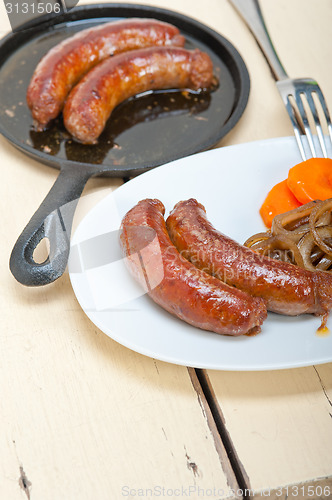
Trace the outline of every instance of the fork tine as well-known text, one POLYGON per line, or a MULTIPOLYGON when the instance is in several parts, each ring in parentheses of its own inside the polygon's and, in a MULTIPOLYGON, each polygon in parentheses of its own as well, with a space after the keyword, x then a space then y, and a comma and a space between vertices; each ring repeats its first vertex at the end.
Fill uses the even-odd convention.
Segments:
POLYGON ((326 120, 328 130, 331 144, 332 144, 332 130, 331 119, 329 111, 323 94, 319 86, 317 84, 317 88, 314 91, 316 94, 319 100, 323 110, 326 120))
POLYGON ((328 157, 327 147, 316 104, 313 98, 313 94, 315 94, 319 100, 321 106, 325 117, 325 119, 329 134, 329 139, 332 144, 332 129, 330 116, 324 97, 320 88, 316 82, 314 81, 310 82, 311 88, 301 88, 296 91, 295 98, 303 123, 312 156, 316 158, 319 154, 315 147, 313 136, 311 131, 307 113, 304 107, 304 101, 307 103, 313 118, 321 150, 324 157, 328 157))
MULTIPOLYGON (((318 111, 315 103, 313 97, 313 92, 320 98, 324 99, 320 90, 318 86, 310 93, 302 94, 307 100, 309 106, 314 120, 320 145, 322 150, 323 155, 326 159, 327 155, 327 151, 325 143, 324 136, 318 115, 318 111)), ((325 105, 325 110, 328 114, 327 106, 325 105)), ((321 105, 323 100, 320 99, 321 105)), ((326 121, 328 118, 326 115, 326 121)))
MULTIPOLYGON (((310 94, 305 94, 308 103, 314 119, 315 125, 316 128, 319 141, 323 154, 323 155, 326 159, 327 156, 327 152, 325 144, 324 137, 321 125, 319 120, 317 108, 315 102, 314 102, 312 93, 310 94)), ((316 93, 318 96, 317 92, 316 93)))
POLYGON ((309 155, 313 157, 322 156, 326 158, 331 154, 332 148, 332 127, 330 114, 322 92, 316 81, 310 78, 292 79, 287 78, 276 82, 279 91, 291 121, 302 159, 306 160, 309 155), (328 132, 326 136, 326 129, 328 132))
MULTIPOLYGON (((300 115, 302 119, 305 132, 309 145, 311 153, 313 157, 317 157, 312 133, 310 127, 307 113, 304 107, 302 97, 303 96, 307 97, 308 102, 308 97, 306 93, 301 89, 295 91, 295 96, 294 96, 300 115)), ((315 107, 311 108, 309 101, 308 103, 312 113, 317 115, 314 118, 316 124, 318 120, 318 115, 316 113, 315 107)))
POLYGON ((296 115, 294 107, 291 102, 289 98, 289 95, 285 96, 281 93, 281 97, 282 97, 292 124, 294 131, 295 136, 300 152, 303 162, 307 159, 302 141, 301 132, 299 125, 297 116, 296 115))

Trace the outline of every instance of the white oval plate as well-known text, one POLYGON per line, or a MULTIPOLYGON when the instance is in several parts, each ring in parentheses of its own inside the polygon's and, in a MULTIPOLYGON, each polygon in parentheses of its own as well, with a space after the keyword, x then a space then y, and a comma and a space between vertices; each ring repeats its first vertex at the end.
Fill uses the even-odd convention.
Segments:
POLYGON ((173 363, 200 368, 227 370, 266 370, 305 366, 332 361, 332 334, 324 337, 315 334, 321 319, 310 315, 288 317, 270 313, 258 336, 227 337, 197 329, 179 320, 163 310, 141 291, 129 274, 121 257, 117 233, 123 215, 140 200, 146 198, 158 198, 164 203, 167 215, 177 201, 194 197, 206 207, 208 218, 219 230, 242 243, 251 235, 264 229, 258 210, 268 191, 274 184, 286 178, 289 168, 301 161, 294 138, 279 138, 216 149, 190 156, 157 168, 139 176, 120 187, 94 207, 80 224, 72 240, 69 264, 70 279, 79 303, 92 322, 113 339, 133 350, 151 357, 173 363))

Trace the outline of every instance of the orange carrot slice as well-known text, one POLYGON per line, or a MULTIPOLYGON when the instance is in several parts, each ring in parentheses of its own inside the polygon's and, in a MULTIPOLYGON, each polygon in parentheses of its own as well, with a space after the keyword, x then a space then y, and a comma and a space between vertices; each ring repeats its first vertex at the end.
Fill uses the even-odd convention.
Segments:
POLYGON ((266 227, 270 228, 272 223, 273 218, 277 215, 299 207, 301 204, 295 197, 289 188, 287 184, 287 180, 284 180, 273 187, 269 192, 266 198, 259 211, 264 223, 266 227))
POLYGON ((312 158, 294 166, 289 170, 287 182, 289 188, 297 199, 303 204, 319 199, 322 200, 332 198, 332 186, 330 182, 332 177, 332 159, 328 158, 312 158))

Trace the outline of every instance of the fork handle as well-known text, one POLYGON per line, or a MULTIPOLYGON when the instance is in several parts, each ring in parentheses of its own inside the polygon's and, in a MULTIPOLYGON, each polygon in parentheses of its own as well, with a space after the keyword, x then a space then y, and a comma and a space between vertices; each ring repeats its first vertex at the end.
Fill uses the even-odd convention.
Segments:
POLYGON ((229 0, 244 20, 251 31, 264 54, 276 80, 282 80, 288 78, 288 76, 277 54, 270 37, 259 5, 258 0, 229 0))

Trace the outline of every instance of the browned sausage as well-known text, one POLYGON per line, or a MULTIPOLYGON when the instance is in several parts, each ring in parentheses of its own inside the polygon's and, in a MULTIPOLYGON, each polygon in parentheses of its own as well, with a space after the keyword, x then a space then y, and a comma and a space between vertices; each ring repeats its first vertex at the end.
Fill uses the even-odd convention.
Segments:
POLYGON ((217 231, 207 219, 205 208, 194 199, 177 203, 167 220, 167 228, 172 241, 180 252, 184 256, 196 265, 223 281, 257 297, 261 297, 265 300, 268 310, 289 315, 296 315, 304 313, 313 313, 319 315, 327 313, 332 308, 332 277, 321 271, 314 272, 308 271, 291 264, 275 260, 271 258, 259 255, 250 249, 243 246, 217 231))
POLYGON ((209 330, 221 334, 238 335, 260 331, 260 326, 267 315, 265 304, 261 299, 254 298, 243 292, 230 287, 219 280, 198 269, 180 255, 170 240, 166 228, 165 221, 163 216, 165 211, 163 204, 158 200, 147 199, 141 201, 124 216, 122 223, 120 240, 130 271, 141 284, 152 299, 166 310, 190 324, 205 330, 209 330))
POLYGON ((65 126, 72 136, 82 143, 89 144, 94 144, 103 130, 112 111, 119 103, 130 97, 143 92, 156 89, 184 88, 197 89, 210 86, 213 78, 213 65, 209 56, 199 50, 190 51, 182 48, 166 47, 152 47, 123 53, 103 61, 90 71, 72 91, 69 96, 64 107, 63 114, 65 126))
POLYGON ((169 45, 184 46, 185 38, 180 34, 178 28, 172 25, 152 19, 144 19, 134 18, 130 19, 110 22, 91 28, 83 30, 61 42, 49 51, 41 60, 35 70, 27 92, 27 102, 39 129, 41 130, 60 113, 66 97, 73 86, 81 79, 84 74, 99 62, 111 55, 128 50, 151 46, 169 45))

